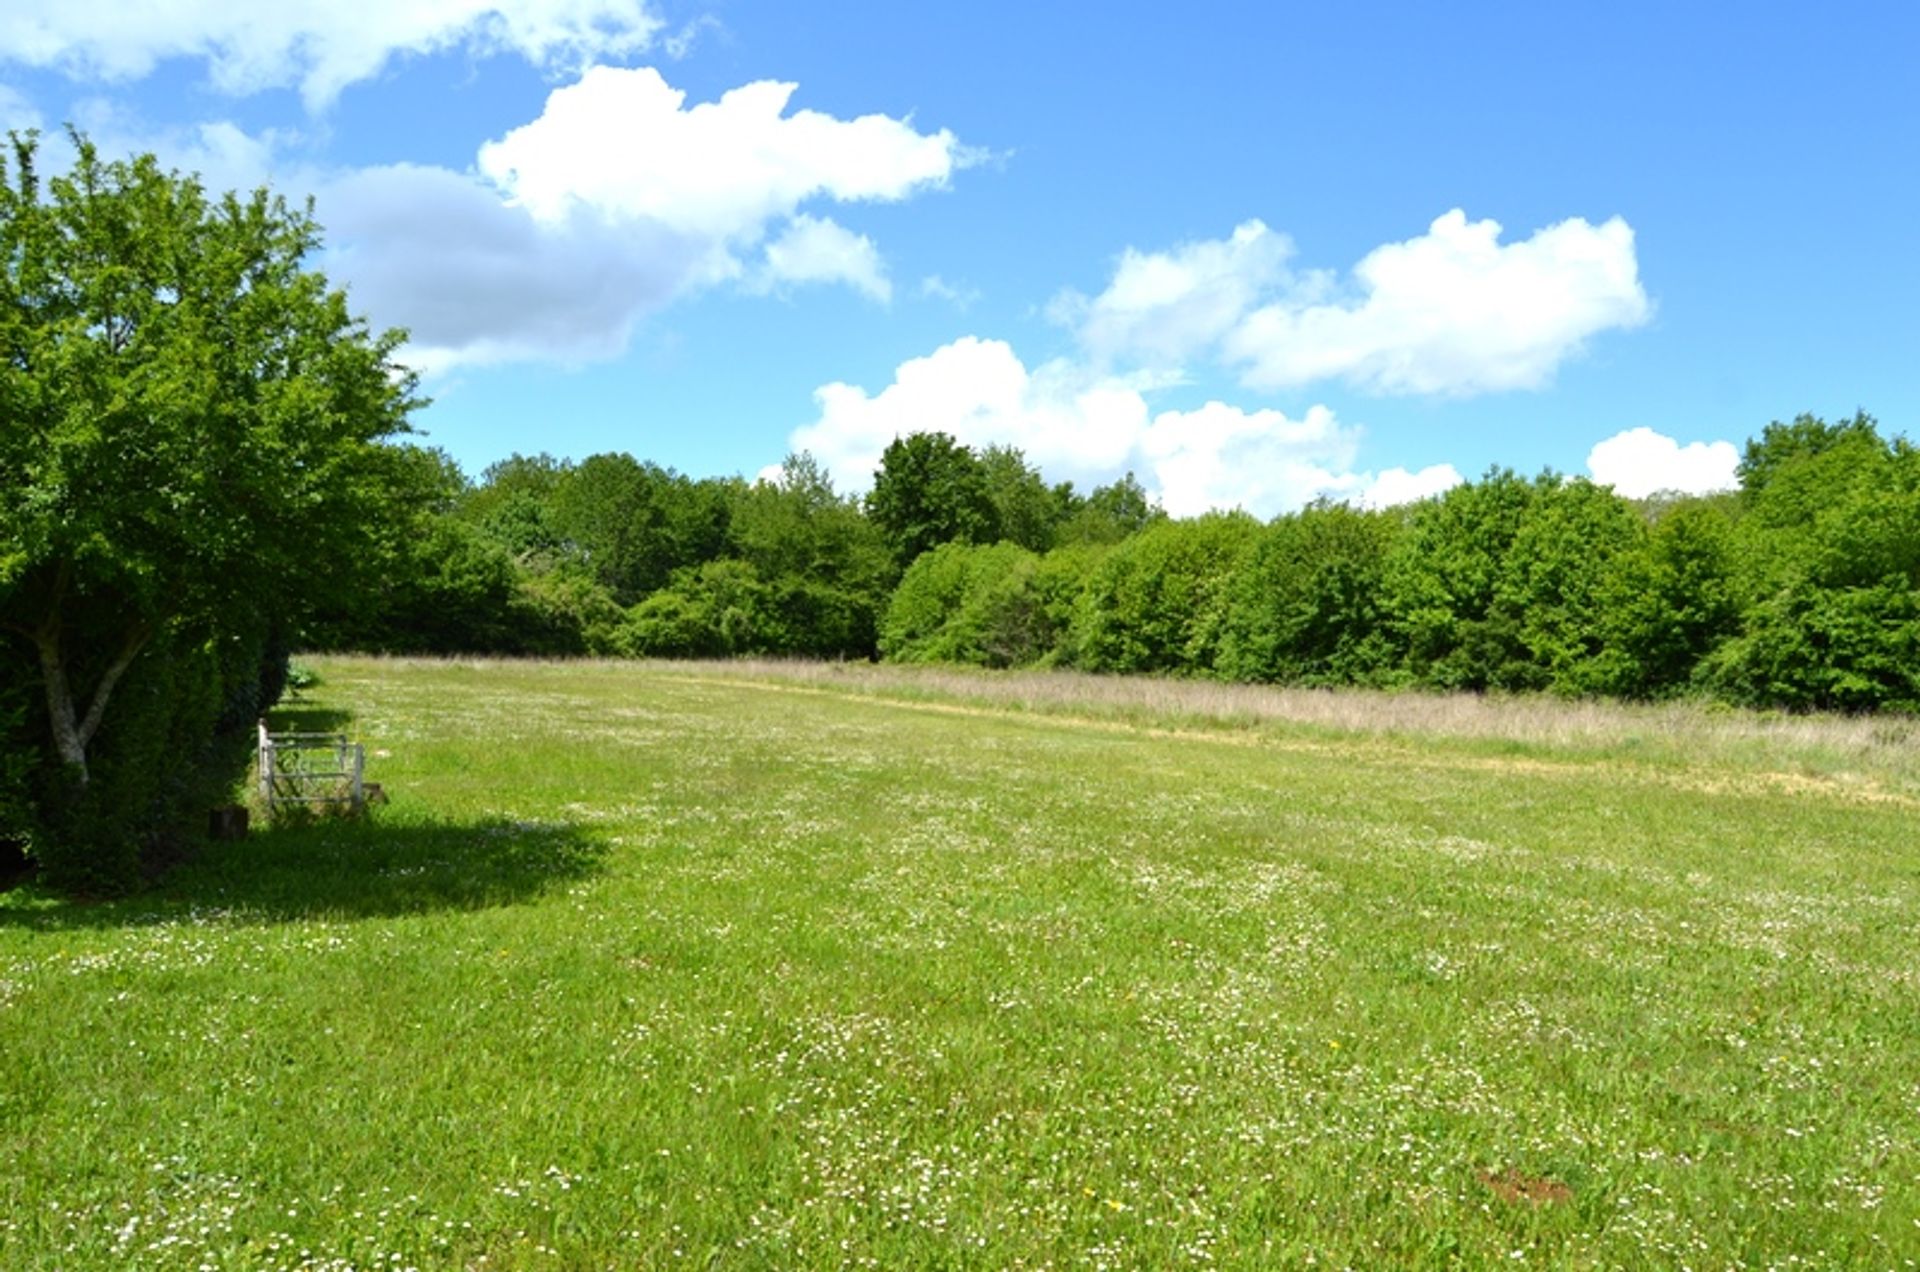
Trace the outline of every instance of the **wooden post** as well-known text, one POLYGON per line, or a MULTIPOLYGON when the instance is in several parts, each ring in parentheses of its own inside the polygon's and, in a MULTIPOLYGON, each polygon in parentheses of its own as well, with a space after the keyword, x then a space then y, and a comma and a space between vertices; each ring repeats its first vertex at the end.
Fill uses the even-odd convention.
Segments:
POLYGON ((355 743, 351 749, 351 808, 355 813, 361 811, 364 805, 364 746, 355 743))

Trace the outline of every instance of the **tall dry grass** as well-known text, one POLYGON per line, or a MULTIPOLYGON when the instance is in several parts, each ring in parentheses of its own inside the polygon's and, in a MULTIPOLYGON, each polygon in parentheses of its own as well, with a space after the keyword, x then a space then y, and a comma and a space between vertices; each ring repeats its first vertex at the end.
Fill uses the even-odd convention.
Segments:
MULTIPOLYGON (((1525 695, 1298 688, 1157 677, 1096 675, 1068 670, 1014 670, 749 658, 732 660, 550 660, 569 669, 735 679, 902 701, 942 701, 986 709, 1041 713, 1164 727, 1307 731, 1333 736, 1405 741, 1450 740, 1492 750, 1555 753, 1671 766, 1730 765, 1741 769, 1838 777, 1908 794, 1920 794, 1920 718, 1899 715, 1851 716, 1754 711, 1694 700, 1644 704, 1525 695)), ((529 667, 541 659, 378 657, 392 666, 529 667)))
POLYGON ((1136 722, 1240 728, 1295 727, 1349 736, 1413 740, 1445 738, 1526 749, 1596 754, 1661 763, 1716 763, 1823 774, 1850 773, 1920 792, 1920 719, 1904 716, 1851 716, 1759 712, 1694 700, 1647 704, 1518 695, 1295 688, 1166 678, 1094 675, 1070 671, 1010 671, 771 660, 651 664, 662 671, 756 679, 881 697, 945 699, 1004 709, 1095 716, 1136 722))

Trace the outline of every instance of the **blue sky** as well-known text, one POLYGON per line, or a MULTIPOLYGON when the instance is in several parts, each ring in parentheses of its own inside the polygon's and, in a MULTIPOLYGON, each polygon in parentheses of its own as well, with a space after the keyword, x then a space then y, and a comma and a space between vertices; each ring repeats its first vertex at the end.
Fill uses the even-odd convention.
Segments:
POLYGON ((1269 515, 1323 494, 1383 504, 1498 465, 1591 474, 1629 493, 1726 485, 1737 444, 1775 418, 1866 409, 1904 433, 1920 408, 1919 94, 1920 10, 1906 3, 1736 10, 1674 5, 938 6, 617 0, 388 0, 379 6, 184 0, 163 17, 96 0, 13 0, 0 18, 0 124, 85 127, 109 153, 149 148, 210 182, 313 194, 330 239, 324 266, 375 325, 408 325, 434 401, 417 423, 472 472, 512 452, 627 450, 694 474, 759 473, 804 445, 856 490, 894 432, 941 427, 974 444, 1018 444, 1051 476, 1095 484, 1131 469, 1177 513, 1238 504, 1269 515))

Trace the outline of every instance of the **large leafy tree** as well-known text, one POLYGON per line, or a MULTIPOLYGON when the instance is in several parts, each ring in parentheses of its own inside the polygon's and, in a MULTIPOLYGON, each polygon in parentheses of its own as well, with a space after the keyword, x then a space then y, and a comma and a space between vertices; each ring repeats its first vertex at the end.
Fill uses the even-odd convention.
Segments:
POLYGON ((415 381, 391 361, 401 333, 372 334, 308 262, 320 241, 313 216, 266 192, 211 197, 194 178, 163 170, 151 156, 108 162, 81 136, 71 170, 47 180, 36 169, 36 138, 13 135, 11 164, 0 163, 0 658, 38 668, 45 744, 73 787, 84 790, 95 740, 112 722, 117 689, 141 675, 143 651, 184 648, 170 634, 190 630, 201 647, 234 629, 290 621, 321 592, 348 579, 382 507, 394 463, 382 440, 406 430, 415 381))
POLYGON ((1060 501, 1062 522, 1055 536, 1060 543, 1116 544, 1152 525, 1168 519, 1166 512, 1155 504, 1131 470, 1122 479, 1108 485, 1097 487, 1084 498, 1077 496, 1068 484, 1055 488, 1056 498, 1060 501))
POLYGON ((885 450, 865 504, 868 515, 882 531, 899 565, 903 569, 922 553, 947 542, 992 543, 1000 537, 999 514, 993 501, 986 466, 975 452, 946 433, 922 432, 894 439, 885 450))
POLYGON ((999 536, 1033 552, 1043 552, 1053 547, 1070 487, 1050 488, 1017 447, 988 445, 979 455, 999 536))
POLYGON ((727 484, 715 481, 697 481, 622 452, 593 455, 572 469, 555 487, 549 505, 552 522, 570 548, 620 604, 627 605, 666 585, 674 571, 715 559, 724 550, 730 502, 727 484))
POLYGON ((1903 438, 1883 439, 1871 417, 1859 414, 1836 425, 1805 415, 1788 424, 1774 423, 1749 447, 1743 460, 1737 574, 1742 603, 1739 633, 1714 651, 1703 669, 1708 684, 1735 701, 1800 709, 1871 710, 1886 707, 1920 711, 1920 450, 1903 438))
POLYGON ((1513 545, 1541 493, 1559 484, 1551 474, 1531 481, 1505 469, 1492 469, 1477 483, 1462 484, 1416 507, 1386 566, 1383 593, 1386 631, 1396 647, 1403 674, 1433 688, 1474 690, 1540 688, 1544 683, 1523 642, 1516 611, 1502 600, 1501 590, 1513 545))
POLYGON ((1387 655, 1381 607, 1383 581, 1389 556, 1405 522, 1396 512, 1359 510, 1343 503, 1319 502, 1266 526, 1232 580, 1219 668, 1229 679, 1286 683, 1335 684, 1365 680, 1380 673, 1387 655))

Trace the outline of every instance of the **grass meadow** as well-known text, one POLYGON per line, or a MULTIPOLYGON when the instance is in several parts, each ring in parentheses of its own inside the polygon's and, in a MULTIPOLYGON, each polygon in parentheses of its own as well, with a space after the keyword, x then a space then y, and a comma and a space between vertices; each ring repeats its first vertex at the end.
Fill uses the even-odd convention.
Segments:
POLYGON ((799 666, 325 660, 321 685, 281 717, 358 736, 392 799, 366 819, 273 828, 203 851, 153 892, 116 904, 61 903, 27 887, 0 896, 0 1269, 1548 1267, 1907 1268, 1920 1258, 1920 737, 1904 722, 1772 720, 1726 712, 1277 692, 1179 684, 799 666))

